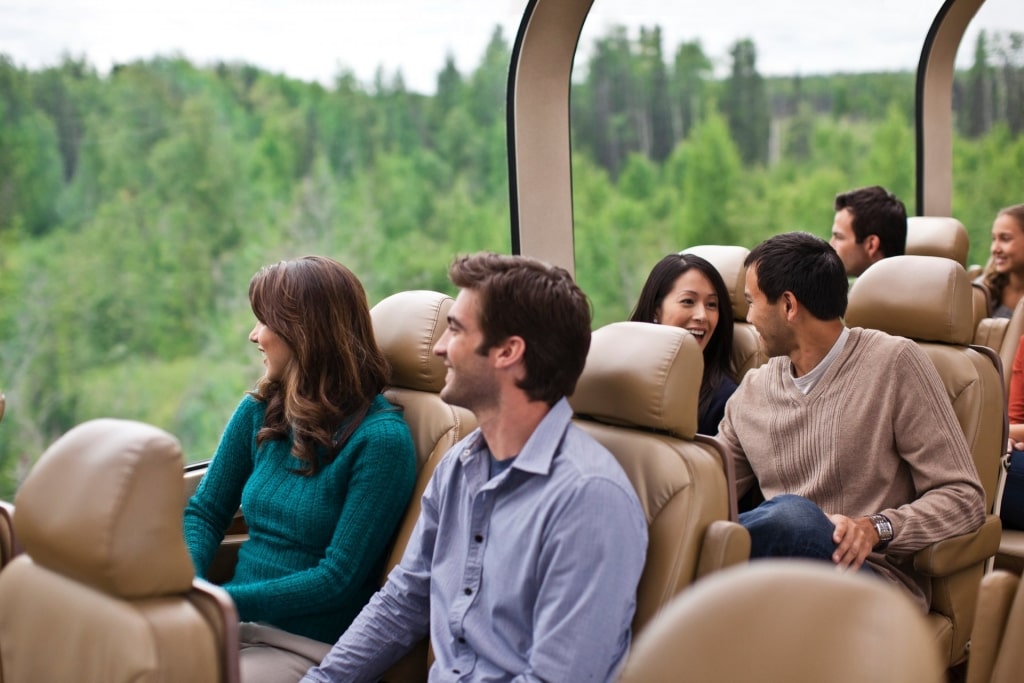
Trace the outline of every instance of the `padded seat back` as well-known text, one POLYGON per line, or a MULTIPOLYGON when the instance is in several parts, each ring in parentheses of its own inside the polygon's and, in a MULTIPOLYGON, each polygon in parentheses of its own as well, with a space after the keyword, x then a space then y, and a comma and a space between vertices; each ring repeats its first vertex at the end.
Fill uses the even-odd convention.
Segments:
POLYGON ((639 632, 672 597, 702 575, 749 557, 749 536, 744 528, 728 520, 736 518, 731 472, 711 439, 696 440, 698 394, 703 368, 703 356, 695 339, 682 329, 649 323, 617 322, 595 330, 584 371, 570 400, 576 415, 573 421, 615 455, 635 488, 647 518, 649 535, 647 559, 639 584, 633 632, 639 632))
POLYGON ((143 423, 102 418, 79 425, 57 440, 36 463, 15 496, 15 532, 25 551, 0 572, 0 666, 4 683, 27 683, 31 681, 76 681, 80 683, 109 683, 153 681, 238 681, 238 617, 230 598, 221 589, 194 579, 191 560, 183 538, 181 510, 183 459, 178 441, 168 433, 143 423))
POLYGON ((731 368, 737 382, 741 381, 743 377, 749 370, 765 363, 767 359, 760 346, 758 333, 752 324, 746 321, 746 317, 749 306, 744 293, 746 269, 743 263, 750 250, 742 246, 724 245, 701 245, 687 248, 682 252, 697 255, 712 263, 722 276, 728 290, 734 318, 733 347, 731 353, 731 368))
POLYGON ((6 501, 0 501, 0 569, 7 565, 20 550, 15 537, 13 521, 14 506, 6 501))
MULTIPOLYGON (((442 359, 433 353, 434 346, 446 328, 448 311, 455 301, 450 296, 432 291, 415 290, 396 293, 382 300, 370 310, 377 342, 391 366, 391 375, 386 395, 391 402, 401 406, 415 445, 418 475, 410 503, 396 533, 394 545, 385 567, 381 582, 401 559, 420 513, 422 495, 437 464, 447 451, 476 427, 477 420, 471 411, 445 403, 438 395, 445 382, 446 368, 442 359)), ((425 638, 386 672, 382 680, 386 682, 404 683, 425 682, 432 656, 425 638)))
MULTIPOLYGON (((967 230, 958 219, 951 217, 929 216, 914 216, 908 218, 905 254, 914 255, 936 256, 952 259, 966 269, 970 245, 967 230)), ((972 307, 975 330, 981 321, 989 315, 990 308, 988 290, 982 284, 972 284, 972 307)))
POLYGON ((960 221, 952 217, 928 216, 915 216, 907 218, 907 234, 904 254, 936 256, 952 259, 966 269, 970 244, 967 230, 960 221))
POLYGON ((995 571, 988 574, 982 579, 976 620, 972 631, 971 654, 967 668, 966 683, 1017 683, 1021 678, 1021 672, 1024 668, 1024 650, 1021 646, 1024 641, 1024 590, 1021 586, 1021 577, 1005 571, 995 571))
POLYGON ((391 402, 402 407, 415 444, 418 475, 411 502, 399 527, 394 548, 387 565, 385 574, 398 563, 418 518, 422 494, 437 463, 447 451, 476 427, 476 418, 470 411, 444 402, 438 394, 444 385, 446 370, 443 360, 432 352, 434 346, 446 328, 448 312, 454 302, 450 296, 432 291, 417 290, 397 293, 382 300, 370 310, 377 342, 391 366, 391 376, 386 395, 391 402))
POLYGON ((827 681, 831 683, 863 683, 869 681, 898 681, 902 683, 943 683, 945 666, 927 623, 914 604, 894 586, 863 575, 838 573, 821 563, 797 560, 761 560, 723 571, 695 585, 676 598, 635 641, 618 683, 705 683, 827 681))
MULTIPOLYGON (((986 494, 986 509, 991 513, 994 505, 1001 458, 1007 440, 1006 409, 999 357, 988 348, 971 346, 973 336, 971 286, 963 267, 951 259, 910 255, 887 258, 874 264, 851 287, 846 323, 851 326, 871 328, 914 339, 933 362, 945 387, 961 427, 986 494)), ((917 553, 914 566, 932 577, 932 616, 943 640, 948 643, 950 664, 963 660, 974 616, 978 586, 985 562, 999 545, 998 518, 990 513, 981 530, 961 538, 969 548, 959 548, 954 560, 952 550, 943 551, 943 546, 952 546, 954 541, 939 543, 917 553), (949 563, 939 557, 949 552, 949 563), (936 567, 936 557, 939 565, 948 566, 948 570, 936 567)))

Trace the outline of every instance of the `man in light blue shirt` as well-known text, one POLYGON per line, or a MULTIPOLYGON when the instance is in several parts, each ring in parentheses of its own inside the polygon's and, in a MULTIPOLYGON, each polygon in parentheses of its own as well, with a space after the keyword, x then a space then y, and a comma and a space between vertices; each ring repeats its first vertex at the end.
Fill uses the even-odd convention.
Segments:
POLYGON ((448 317, 448 329, 433 349, 449 367, 441 398, 474 411, 480 427, 445 455, 424 492, 421 514, 400 565, 319 665, 308 672, 301 683, 374 681, 416 642, 429 634, 435 658, 430 681, 613 681, 628 649, 638 581, 647 555, 646 519, 632 486, 612 455, 571 423, 572 411, 564 397, 573 392, 590 344, 590 304, 566 271, 527 258, 484 253, 457 259, 448 273, 460 291, 448 317))

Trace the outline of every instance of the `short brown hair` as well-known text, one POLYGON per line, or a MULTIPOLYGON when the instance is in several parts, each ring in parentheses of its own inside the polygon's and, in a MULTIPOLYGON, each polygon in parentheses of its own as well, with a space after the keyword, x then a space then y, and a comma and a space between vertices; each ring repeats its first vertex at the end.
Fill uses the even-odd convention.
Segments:
POLYGON ((893 194, 881 186, 868 186, 837 194, 834 201, 834 211, 849 210, 852 217, 852 226, 856 243, 861 243, 870 235, 877 235, 885 258, 905 254, 907 228, 907 217, 904 203, 893 194))
POLYGON ((449 277, 456 286, 474 291, 479 299, 479 325, 484 339, 478 352, 483 354, 509 337, 519 335, 525 342, 524 362, 527 374, 517 385, 533 400, 542 400, 552 405, 565 396, 571 395, 582 372, 590 344, 591 309, 589 300, 565 269, 526 257, 483 252, 456 258, 449 270, 449 277))

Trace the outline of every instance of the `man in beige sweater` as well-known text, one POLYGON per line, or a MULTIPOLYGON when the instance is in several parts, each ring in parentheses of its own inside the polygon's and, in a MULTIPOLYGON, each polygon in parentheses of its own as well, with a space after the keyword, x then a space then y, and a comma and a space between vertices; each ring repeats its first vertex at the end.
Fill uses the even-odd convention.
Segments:
POLYGON ((932 361, 911 341, 875 330, 844 327, 848 285, 842 261, 828 242, 807 233, 785 233, 763 242, 748 254, 745 293, 750 305, 748 318, 758 331, 769 363, 749 373, 728 403, 718 436, 736 465, 737 494, 741 496, 758 484, 766 502, 740 515, 740 522, 752 533, 752 557, 808 557, 831 561, 840 569, 872 571, 902 585, 925 610, 930 602, 929 582, 913 570, 912 553, 934 542, 978 529, 984 519, 984 494, 961 429, 932 361))

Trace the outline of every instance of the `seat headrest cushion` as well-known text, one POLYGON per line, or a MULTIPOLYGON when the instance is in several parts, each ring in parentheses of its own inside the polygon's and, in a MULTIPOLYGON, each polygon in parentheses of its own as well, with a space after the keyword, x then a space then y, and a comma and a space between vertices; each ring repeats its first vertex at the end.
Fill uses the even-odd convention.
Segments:
POLYGON ((882 259, 869 267, 855 282, 850 290, 846 322, 848 326, 876 329, 915 340, 965 345, 973 341, 973 296, 970 282, 963 267, 953 260, 932 256, 905 255, 882 259))
POLYGON ((963 224, 957 218, 933 216, 917 216, 908 218, 905 253, 909 255, 920 255, 939 256, 951 259, 966 267, 969 250, 969 236, 963 224))
POLYGON ((433 347, 444 332, 447 325, 447 314, 454 301, 453 297, 433 291, 416 290, 396 293, 382 300, 370 310, 377 342, 391 366, 391 386, 438 393, 444 386, 446 368, 442 359, 433 353, 433 347))
POLYGON ((14 530, 27 554, 38 564, 119 597, 132 599, 182 593, 189 591, 195 573, 183 536, 184 464, 178 439, 151 425, 126 420, 98 419, 76 426, 52 444, 34 466, 15 495, 14 530))
POLYGON ((685 249, 682 253, 687 253, 702 257, 713 265, 722 277, 729 292, 733 313, 736 321, 745 321, 749 306, 744 293, 746 269, 744 262, 750 250, 745 247, 732 245, 699 245, 685 249))
POLYGON ((703 356, 696 339, 687 331, 673 326, 638 322, 616 322, 594 331, 585 367, 570 402, 576 413, 607 423, 669 432, 684 439, 693 439, 697 427, 697 406, 703 370, 703 356))

